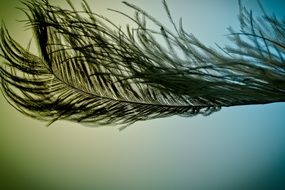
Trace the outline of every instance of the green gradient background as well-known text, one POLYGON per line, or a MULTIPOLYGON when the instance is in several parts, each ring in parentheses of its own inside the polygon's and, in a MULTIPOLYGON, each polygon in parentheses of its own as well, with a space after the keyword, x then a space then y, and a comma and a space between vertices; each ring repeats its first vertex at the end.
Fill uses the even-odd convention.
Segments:
MULTIPOLYGON (((265 105, 227 108, 208 117, 181 118, 175 117, 136 123, 120 133, 116 128, 90 128, 74 123, 60 121, 47 128, 45 123, 34 120, 22 115, 10 106, 1 94, 0 99, 0 189, 81 189, 85 190, 94 189, 209 189, 281 189, 285 176, 285 121, 284 117, 285 107, 284 103, 265 105)), ((186 29, 193 33, 205 43, 212 45, 216 42, 221 43, 225 42, 226 27, 231 25, 237 28, 238 0, 197 0, 181 1, 167 0, 176 20, 181 16, 186 29)), ((31 36, 31 31, 25 31, 24 24, 16 21, 25 19, 24 14, 14 7, 22 7, 20 1, 14 0, 0 0, 0 19, 4 20, 12 36, 22 44, 26 46, 31 36)), ((124 11, 132 16, 132 11, 116 0, 88 0, 93 10, 108 17, 118 24, 123 24, 127 21, 119 15, 109 12, 105 8, 112 8, 124 11)), ((160 1, 145 0, 141 1, 129 0, 144 9, 163 22, 168 23, 160 1)), ((285 1, 276 1, 264 2, 265 8, 270 12, 274 11, 279 16, 284 16, 285 1)), ((256 14, 260 13, 256 1, 248 1, 243 4, 253 9, 256 14)), ((55 4, 66 6, 66 2, 53 0, 55 4)), ((75 5, 79 5, 80 1, 74 1, 75 5)))

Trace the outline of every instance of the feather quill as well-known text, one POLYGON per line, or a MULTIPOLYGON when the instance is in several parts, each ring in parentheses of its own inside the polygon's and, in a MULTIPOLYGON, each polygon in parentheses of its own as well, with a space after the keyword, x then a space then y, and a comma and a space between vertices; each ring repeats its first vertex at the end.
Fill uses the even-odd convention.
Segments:
POLYGON ((39 55, 33 55, 11 38, 3 23, 0 32, 0 51, 2 56, 6 61, 0 66, 1 82, 1 91, 9 103, 21 112, 37 119, 52 122, 61 119, 96 125, 119 125, 126 126, 138 121, 170 116, 174 115, 191 116, 199 114, 208 115, 227 106, 271 103, 285 101, 285 68, 284 64, 285 44, 285 34, 284 23, 264 13, 264 17, 257 21, 252 17, 252 13, 248 11, 240 5, 240 20, 242 31, 238 33, 230 29, 230 38, 236 46, 229 46, 221 51, 206 46, 193 36, 185 31, 182 26, 182 20, 177 27, 164 0, 163 4, 167 14, 175 30, 175 34, 146 12, 134 5, 124 2, 128 6, 136 11, 135 17, 130 17, 118 11, 112 10, 127 17, 136 24, 138 28, 132 29, 127 26, 126 32, 106 18, 93 12, 84 0, 82 4, 83 11, 77 11, 69 1, 71 9, 64 9, 52 5, 46 0, 40 1, 29 1, 24 3, 28 9, 26 13, 29 19, 28 24, 32 27, 39 51, 39 55), (147 19, 158 26, 158 31, 147 28, 146 23, 147 19), (166 45, 161 44, 157 37, 162 37, 166 45))

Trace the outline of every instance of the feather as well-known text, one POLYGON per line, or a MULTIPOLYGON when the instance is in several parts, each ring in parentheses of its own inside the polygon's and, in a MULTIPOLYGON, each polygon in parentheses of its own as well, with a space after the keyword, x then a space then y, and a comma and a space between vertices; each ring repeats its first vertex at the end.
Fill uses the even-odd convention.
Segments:
POLYGON ((51 123, 61 119, 95 125, 118 125, 127 126, 138 121, 176 115, 187 116, 194 116, 198 114, 208 115, 227 106, 259 104, 285 101, 285 70, 283 57, 285 49, 284 24, 273 18, 265 15, 259 24, 246 9, 241 8, 240 19, 242 26, 242 33, 237 33, 230 29, 230 38, 237 47, 228 46, 221 52, 213 48, 207 47, 192 35, 184 31, 181 20, 179 26, 176 26, 165 1, 163 3, 167 14, 175 30, 176 35, 169 29, 143 10, 134 5, 124 2, 128 6, 136 11, 134 18, 114 9, 113 11, 127 17, 136 24, 138 28, 132 29, 127 26, 125 32, 110 20, 93 12, 85 1, 82 3, 83 11, 77 11, 69 1, 71 9, 64 9, 52 5, 46 0, 40 1, 29 1, 24 3, 29 11, 25 12, 29 19, 28 24, 32 27, 39 51, 39 55, 32 54, 12 39, 3 23, 0 32, 0 51, 2 56, 6 61, 0 67, 2 93, 9 103, 19 111, 31 117, 51 123), (157 25, 159 30, 148 29, 146 25, 147 20, 157 25), (162 45, 158 39, 162 37, 166 43, 162 45))

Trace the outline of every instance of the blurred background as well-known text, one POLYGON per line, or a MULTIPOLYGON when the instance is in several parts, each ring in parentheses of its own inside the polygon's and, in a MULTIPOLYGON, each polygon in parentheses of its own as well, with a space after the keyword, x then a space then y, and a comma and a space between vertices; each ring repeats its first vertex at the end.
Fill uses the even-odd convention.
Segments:
MULTIPOLYGON (((180 190, 193 189, 197 190, 234 189, 252 190, 257 189, 282 189, 285 184, 285 103, 227 108, 207 117, 199 116, 190 118, 173 117, 135 123, 121 132, 115 127, 91 128, 79 124, 63 121, 58 121, 47 128, 46 123, 37 121, 22 115, 7 103, 2 94, 0 96, 0 189, 40 189, 45 190, 80 189, 84 190, 99 189, 140 189, 144 190, 173 189, 180 190)), ((196 36, 203 42, 211 46, 216 42, 220 44, 229 43, 226 38, 227 32, 226 28, 231 25, 238 30, 238 0, 167 0, 168 4, 176 22, 182 16, 185 29, 196 36)), ((4 22, 12 37, 26 47, 33 33, 25 27, 25 23, 18 21, 26 19, 25 14, 15 7, 24 7, 20 0, 0 1, 0 19, 4 22)), ((122 26, 129 21, 122 16, 106 9, 110 8, 120 10, 129 15, 134 15, 133 11, 118 0, 87 0, 93 11, 103 15, 122 26)), ((128 2, 135 4, 145 10, 166 25, 170 25, 160 0, 128 0, 128 2)), ((281 0, 263 1, 263 5, 270 14, 274 12, 279 18, 284 18, 285 1, 281 0)), ((247 8, 253 10, 254 15, 261 15, 257 1, 242 1, 247 8)), ((65 1, 50 0, 52 4, 68 7, 65 1)), ((80 9, 81 0, 70 0, 80 9)), ((37 52, 33 45, 31 51, 37 52)))

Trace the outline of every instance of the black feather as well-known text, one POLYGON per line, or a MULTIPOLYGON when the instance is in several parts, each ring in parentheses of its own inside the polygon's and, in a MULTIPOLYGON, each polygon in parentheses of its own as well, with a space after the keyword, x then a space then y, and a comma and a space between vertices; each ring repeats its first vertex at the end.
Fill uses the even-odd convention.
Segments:
POLYGON ((175 115, 192 116, 199 114, 208 115, 226 106, 270 103, 285 101, 285 78, 284 53, 285 49, 284 24, 276 19, 265 15, 261 20, 262 27, 245 8, 241 8, 240 19, 242 26, 242 33, 237 33, 230 29, 232 42, 238 47, 230 46, 220 52, 215 49, 207 47, 192 35, 185 32, 182 26, 182 21, 176 26, 165 1, 163 3, 176 34, 145 12, 134 5, 124 2, 128 6, 136 11, 136 16, 132 18, 122 13, 138 26, 135 30, 128 27, 126 32, 106 18, 91 11, 87 3, 82 3, 83 11, 77 11, 70 1, 71 9, 67 10, 54 6, 44 1, 29 1, 25 3, 29 10, 27 14, 39 48, 39 55, 33 55, 12 39, 4 25, 1 26, 0 37, 0 51, 6 62, 2 63, 0 68, 1 80, 1 91, 10 103, 21 112, 29 116, 52 123, 57 120, 62 119, 97 125, 128 125, 138 121, 175 115), (159 27, 158 31, 146 27, 147 20, 155 23, 159 27), (166 43, 164 47, 156 38, 162 36, 166 43), (183 58, 178 54, 183 53, 183 58))

